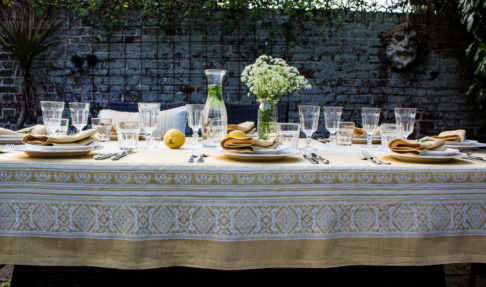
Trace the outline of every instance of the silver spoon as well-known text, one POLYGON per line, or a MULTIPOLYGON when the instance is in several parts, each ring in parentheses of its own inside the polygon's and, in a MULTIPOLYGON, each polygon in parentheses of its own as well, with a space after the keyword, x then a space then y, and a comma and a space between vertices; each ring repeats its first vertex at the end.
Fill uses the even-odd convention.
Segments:
POLYGON ((200 158, 196 161, 199 163, 204 163, 204 154, 202 154, 198 157, 200 158))

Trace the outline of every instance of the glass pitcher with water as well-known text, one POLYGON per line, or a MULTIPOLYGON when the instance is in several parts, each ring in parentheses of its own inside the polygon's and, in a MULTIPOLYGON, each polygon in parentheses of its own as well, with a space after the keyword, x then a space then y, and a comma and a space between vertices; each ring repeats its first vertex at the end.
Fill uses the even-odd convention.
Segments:
POLYGON ((202 141, 204 146, 217 146, 221 140, 225 137, 227 130, 227 111, 223 99, 222 84, 226 71, 217 69, 209 69, 205 71, 208 83, 208 96, 204 108, 203 113, 202 136, 202 141))

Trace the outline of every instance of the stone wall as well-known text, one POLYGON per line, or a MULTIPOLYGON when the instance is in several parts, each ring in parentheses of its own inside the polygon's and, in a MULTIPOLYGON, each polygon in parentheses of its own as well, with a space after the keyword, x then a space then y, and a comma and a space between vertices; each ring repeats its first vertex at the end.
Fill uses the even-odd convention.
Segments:
MULTIPOLYGON (((374 106, 382 108, 381 122, 394 122, 393 108, 399 106, 413 106, 418 108, 416 130, 419 135, 435 133, 443 129, 467 128, 469 134, 477 134, 480 120, 466 100, 465 92, 471 78, 471 71, 463 55, 468 42, 466 29, 454 19, 442 19, 431 16, 412 16, 411 21, 422 28, 424 39, 420 57, 416 64, 406 71, 394 71, 387 62, 379 34, 406 20, 404 15, 396 14, 326 11, 316 15, 314 19, 297 23, 289 33, 281 28, 282 18, 270 16, 257 26, 241 23, 238 27, 224 26, 216 21, 188 20, 177 27, 161 28, 139 19, 132 21, 127 28, 117 32, 109 39, 103 31, 72 19, 66 22, 59 34, 62 43, 41 62, 47 71, 44 77, 39 76, 37 87, 38 100, 49 99, 91 101, 93 115, 111 102, 128 102, 147 101, 204 103, 206 95, 206 80, 204 74, 205 68, 220 68, 228 70, 224 88, 225 101, 235 103, 255 102, 255 96, 247 96, 246 86, 239 79, 242 69, 262 54, 282 57, 295 66, 310 80, 313 88, 295 93, 282 99, 290 104, 290 121, 298 121, 297 105, 302 104, 335 105, 344 107, 343 120, 353 120, 360 126, 360 106, 374 106), (100 62, 90 69, 85 61, 79 69, 71 60, 75 55, 82 59, 91 54, 96 55, 100 62)), ((0 86, 1 122, 4 127, 14 122, 18 107, 20 77, 14 63, 0 53, 0 86)), ((327 134, 322 114, 318 133, 327 134)))

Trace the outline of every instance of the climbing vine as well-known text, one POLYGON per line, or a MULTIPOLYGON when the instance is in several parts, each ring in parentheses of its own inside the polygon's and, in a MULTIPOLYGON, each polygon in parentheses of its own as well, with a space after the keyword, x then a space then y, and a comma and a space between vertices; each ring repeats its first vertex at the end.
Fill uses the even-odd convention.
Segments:
MULTIPOLYGON (((315 10, 336 9, 358 11, 415 12, 426 12, 434 13, 441 12, 457 0, 410 0, 396 0, 386 1, 386 5, 381 0, 350 0, 346 1, 338 0, 276 0, 272 1, 266 0, 168 0, 164 1, 156 0, 26 0, 34 8, 42 11, 51 6, 63 8, 74 16, 84 18, 94 25, 98 25, 109 32, 124 26, 134 14, 141 12, 143 16, 149 18, 159 25, 164 26, 181 22, 184 18, 203 18, 207 17, 219 20, 224 25, 235 26, 246 19, 249 24, 258 24, 270 13, 279 13, 285 15, 288 23, 282 23, 283 28, 289 24, 314 16, 315 10)), ((2 6, 7 7, 14 5, 18 0, 1 0, 2 6)))
POLYGON ((462 15, 461 22, 465 25, 468 32, 473 36, 473 40, 466 51, 466 56, 472 59, 474 70, 474 82, 468 89, 467 94, 478 106, 480 110, 486 109, 486 26, 486 5, 486 0, 459 0, 459 9, 462 15))

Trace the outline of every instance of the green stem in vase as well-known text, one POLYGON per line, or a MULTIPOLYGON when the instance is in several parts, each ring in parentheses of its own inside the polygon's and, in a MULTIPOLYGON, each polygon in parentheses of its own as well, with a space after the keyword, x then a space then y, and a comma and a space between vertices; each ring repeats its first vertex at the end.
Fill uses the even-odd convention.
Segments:
POLYGON ((217 84, 212 84, 214 85, 208 85, 208 94, 209 102, 210 106, 214 108, 219 106, 219 104, 223 101, 222 92, 222 86, 217 84))
POLYGON ((264 107, 259 110, 258 127, 258 138, 264 140, 268 139, 268 135, 273 132, 274 128, 275 123, 276 124, 274 107, 275 103, 263 103, 264 107))

